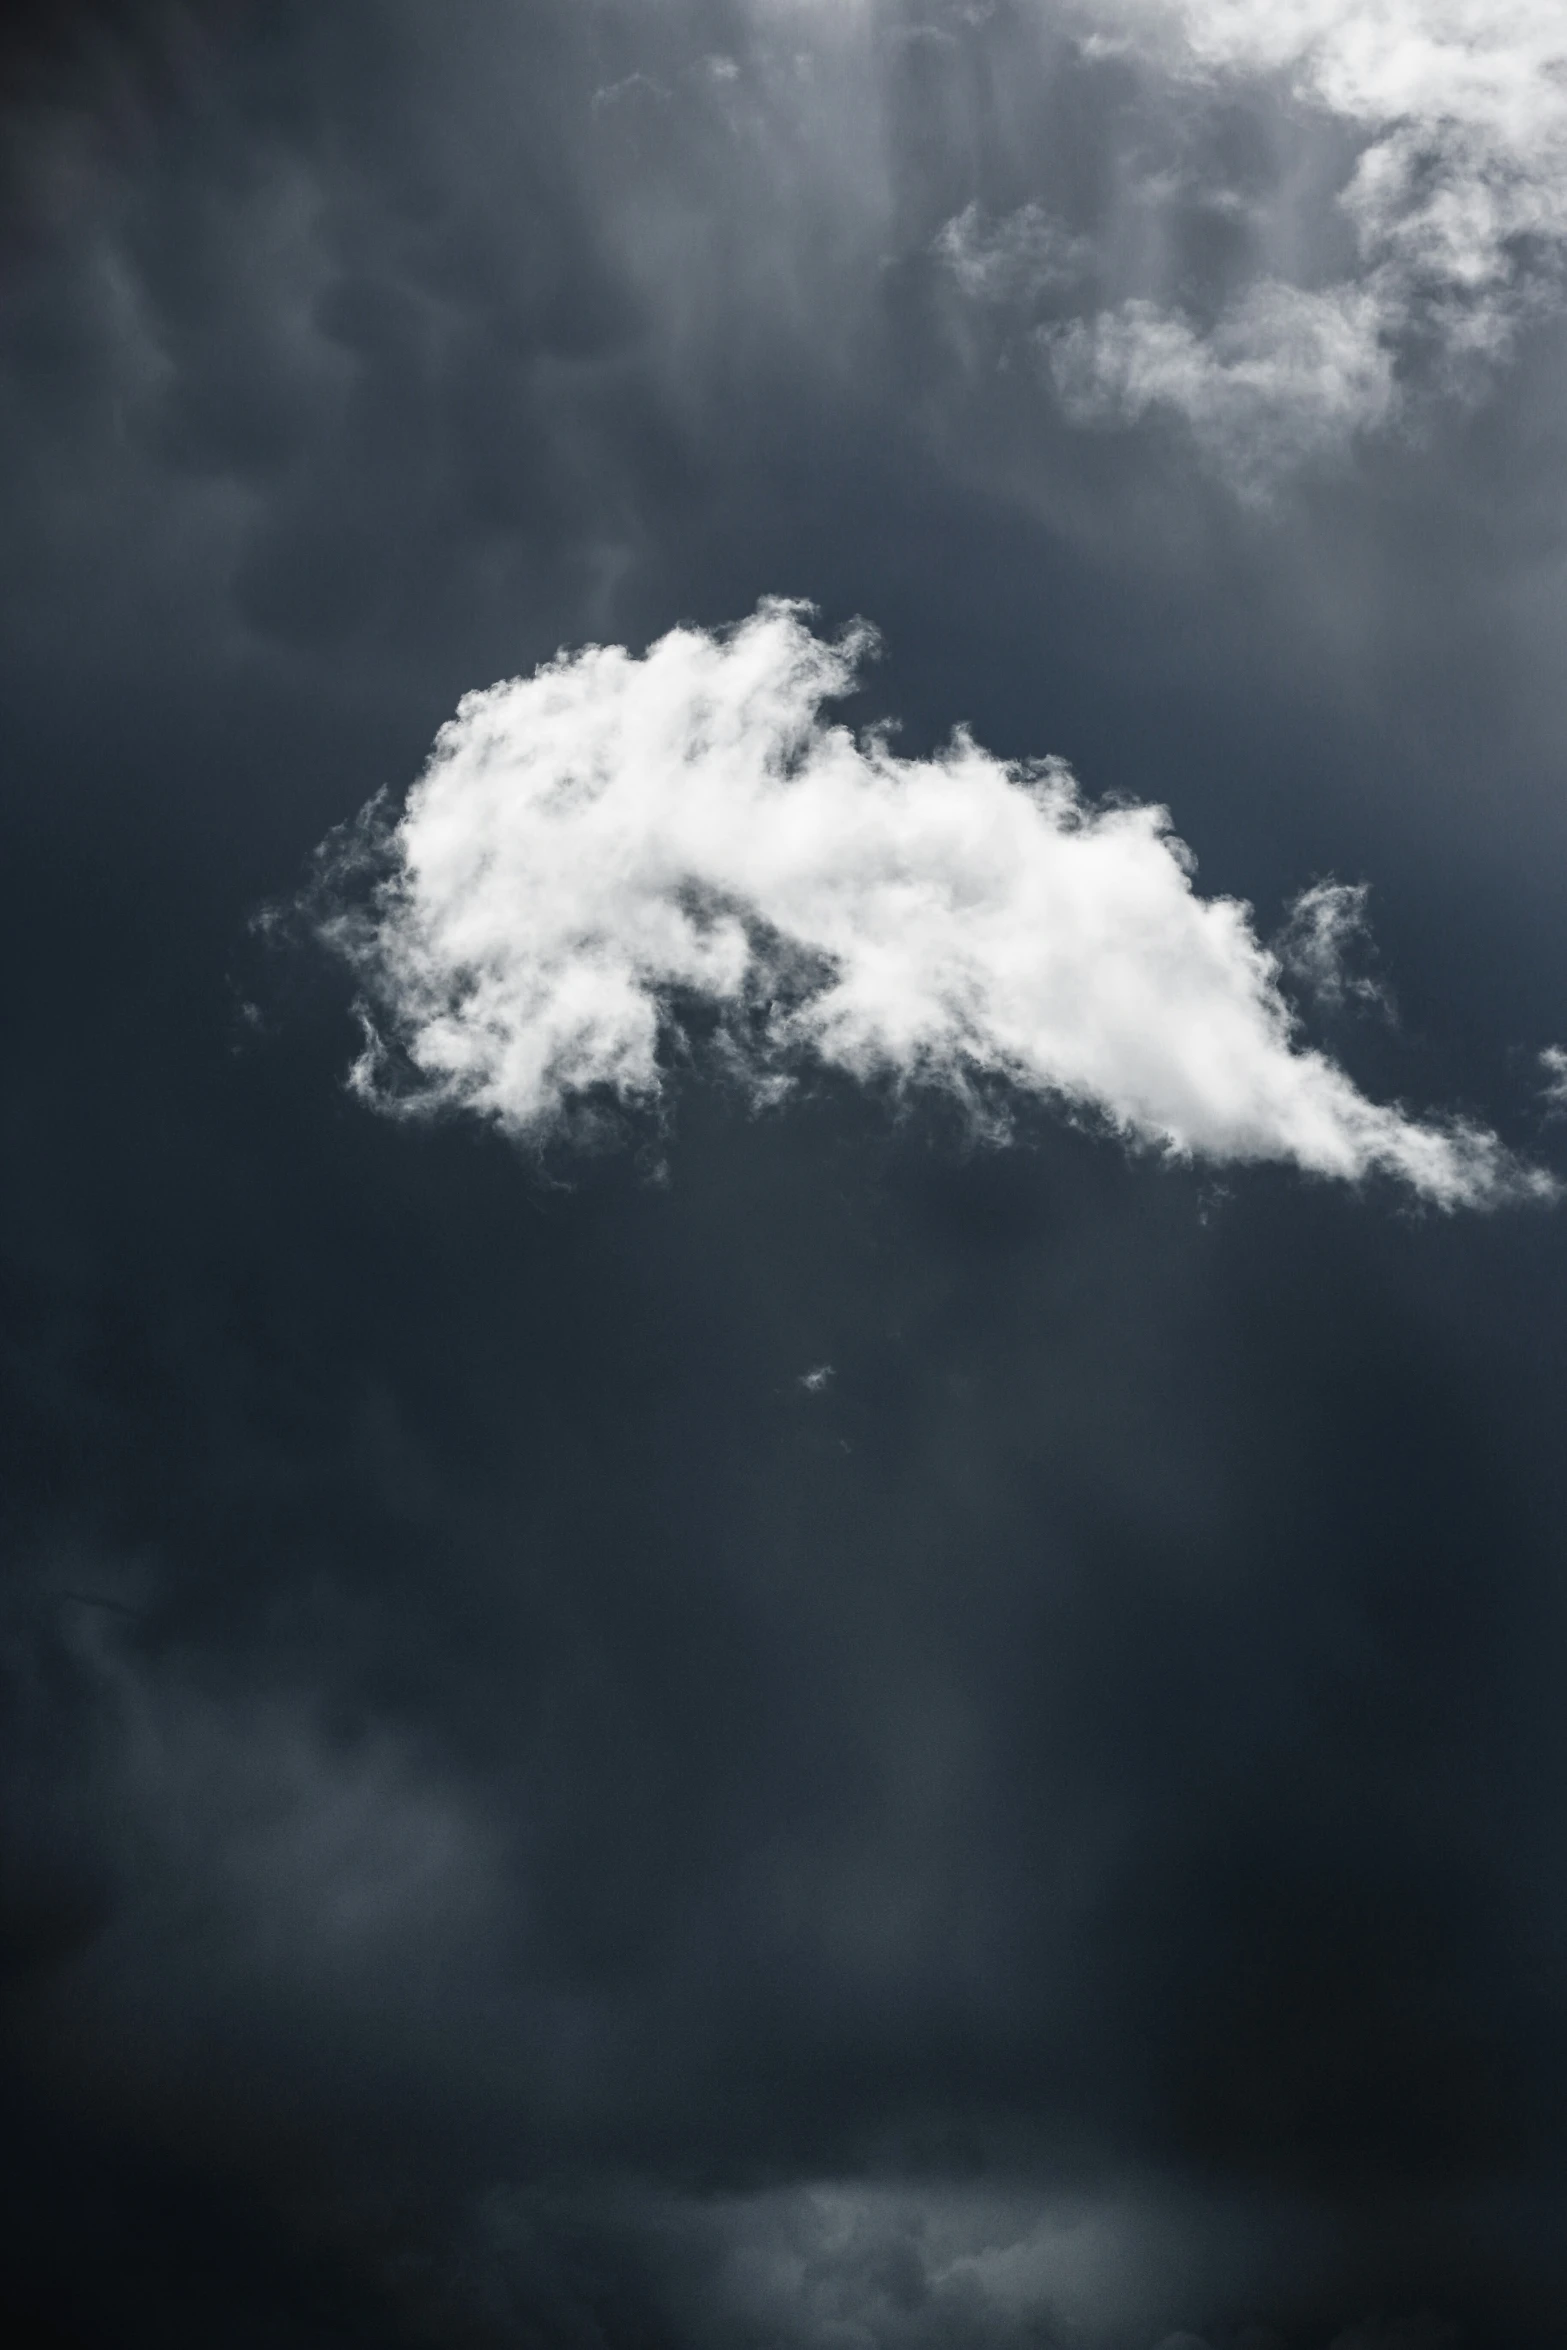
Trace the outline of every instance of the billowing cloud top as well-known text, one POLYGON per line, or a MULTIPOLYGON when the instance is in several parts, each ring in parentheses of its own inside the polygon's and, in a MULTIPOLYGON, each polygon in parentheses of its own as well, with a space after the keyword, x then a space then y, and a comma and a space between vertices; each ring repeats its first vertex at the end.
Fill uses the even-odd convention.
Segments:
POLYGON ((1256 939, 1244 904, 1202 898, 1161 807, 1087 807, 1063 764, 1006 765, 961 733, 935 757, 911 760, 822 719, 823 702, 851 688, 869 631, 823 642, 799 606, 772 600, 730 632, 676 628, 641 657, 596 645, 465 699, 394 825, 374 816, 327 856, 324 930, 361 976, 371 1042, 355 1073, 366 1094, 410 1107, 464 1107, 530 1139, 556 1129, 596 1095, 645 1105, 661 1092, 660 1047, 702 1015, 717 1022, 720 1051, 767 1095, 812 1060, 866 1079, 944 1086, 993 1109, 1008 1089, 1100 1114, 1126 1137, 1219 1161, 1275 1159, 1348 1180, 1382 1169, 1447 1207, 1550 1188, 1472 1126, 1424 1124, 1366 1098, 1340 1068, 1298 1040, 1274 959, 1256 939), (340 894, 350 867, 373 852, 391 860, 365 907, 340 894))

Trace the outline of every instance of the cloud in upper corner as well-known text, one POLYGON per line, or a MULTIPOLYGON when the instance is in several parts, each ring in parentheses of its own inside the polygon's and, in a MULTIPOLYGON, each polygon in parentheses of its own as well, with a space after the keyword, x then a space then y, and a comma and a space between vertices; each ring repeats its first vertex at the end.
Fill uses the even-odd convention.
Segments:
POLYGON ((357 974, 369 1039, 354 1080, 367 1099, 406 1111, 465 1110, 524 1140, 543 1140, 604 1104, 648 1107, 663 1093, 668 1055, 708 1028, 717 1052, 762 1098, 777 1099, 812 1065, 895 1086, 944 1088, 1003 1126, 1009 1096, 1042 1099, 1101 1118, 1129 1141, 1215 1162, 1274 1160, 1349 1181, 1380 1170, 1447 1208, 1552 1192, 1551 1178, 1518 1166, 1492 1134, 1457 1121, 1426 1123, 1367 1098, 1332 1060, 1304 1044, 1246 905, 1197 894, 1190 857, 1159 806, 1089 806, 1062 763, 1004 764, 960 731, 936 756, 913 760, 823 719, 823 704, 849 691, 872 637, 863 626, 830 643, 812 633, 804 607, 772 599, 732 630, 674 629, 640 657, 596 644, 464 699, 396 819, 373 807, 323 851, 311 911, 320 933, 357 974))
MULTIPOLYGON (((1333 128, 1353 156, 1329 206, 1353 250, 1353 270, 1316 275, 1299 261, 1317 239, 1287 178, 1276 202, 1258 205, 1232 190, 1237 216, 1254 215, 1254 272, 1210 317, 1138 287, 1038 330, 1036 348, 1074 422, 1124 425, 1160 409, 1184 419, 1204 455, 1244 490, 1263 491, 1280 475, 1400 416, 1414 372, 1451 385, 1506 357, 1524 320, 1558 298, 1567 226, 1567 19, 1556 0, 1390 0, 1373 10, 1352 0, 1082 0, 1085 49, 1122 53, 1172 102, 1254 95, 1333 128)), ((1032 206, 1026 228, 1038 244, 1050 225, 1032 206)))
POLYGON ((1324 2217, 1304 2202, 1262 2195, 1200 2194, 1148 2181, 1100 2184, 1075 2191, 1035 2180, 926 2180, 817 2180, 740 2195, 668 2200, 658 2215, 683 2338, 697 2346, 764 2341, 781 2350, 819 2350, 827 2343, 854 2343, 859 2350, 1020 2350, 1021 2346, 1070 2342, 1085 2350, 1135 2343, 1171 2350, 1208 2350, 1201 2337, 1169 2329, 1214 2299, 1213 2274, 1222 2267, 1231 2291, 1277 2292, 1325 2258, 1324 2217))

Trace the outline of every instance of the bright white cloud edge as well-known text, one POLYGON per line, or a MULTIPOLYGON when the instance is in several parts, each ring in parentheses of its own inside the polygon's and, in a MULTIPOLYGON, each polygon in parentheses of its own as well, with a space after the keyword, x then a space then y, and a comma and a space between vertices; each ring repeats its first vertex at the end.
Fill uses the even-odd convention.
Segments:
POLYGON ((547 1139, 602 1102, 648 1107, 664 1093, 668 1056, 700 1012, 726 1061, 763 1098, 778 1098, 812 1064, 901 1088, 945 1087, 994 1127, 1019 1096, 1100 1117, 1129 1141, 1215 1162, 1275 1160, 1346 1181, 1382 1171, 1443 1208, 1553 1193, 1552 1179, 1513 1160, 1493 1134, 1458 1120, 1422 1121, 1366 1097, 1339 1066, 1302 1042, 1274 958, 1257 939, 1245 904, 1197 894, 1190 857, 1159 806, 1089 807, 1062 763, 1005 764, 960 732, 933 758, 909 758, 823 718, 823 705, 850 689, 873 636, 863 626, 830 643, 812 633, 807 606, 770 599, 732 630, 674 629, 641 656, 596 644, 464 699, 395 820, 373 812, 323 856, 319 928, 358 973, 368 1041, 353 1082, 374 1103, 408 1112, 467 1111, 530 1143, 547 1139), (384 863, 367 901, 349 886, 370 858, 384 863))

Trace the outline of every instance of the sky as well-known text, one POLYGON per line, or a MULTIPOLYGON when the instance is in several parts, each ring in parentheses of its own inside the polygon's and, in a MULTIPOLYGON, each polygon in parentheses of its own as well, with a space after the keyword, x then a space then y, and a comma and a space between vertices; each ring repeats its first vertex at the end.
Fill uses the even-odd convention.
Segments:
POLYGON ((0 15, 0 1529, 0 2319, 39 2350, 1544 2350, 1567 2304, 1567 943, 1567 21, 1549 0, 60 0, 0 15))

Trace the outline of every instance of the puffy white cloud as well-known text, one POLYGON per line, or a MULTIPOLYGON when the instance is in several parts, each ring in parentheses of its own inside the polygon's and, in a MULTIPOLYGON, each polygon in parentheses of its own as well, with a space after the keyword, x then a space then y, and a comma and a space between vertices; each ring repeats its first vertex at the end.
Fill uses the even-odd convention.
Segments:
POLYGON ((1212 69, 1282 73, 1340 113, 1376 125, 1398 121, 1460 124, 1488 134, 1514 151, 1537 149, 1559 134, 1564 98, 1558 79, 1567 49, 1567 28, 1552 0, 1381 0, 1372 8, 1362 0, 1129 0, 1096 0, 1095 14, 1130 26, 1173 24, 1195 60, 1212 69))
POLYGON ((1557 246, 1567 234, 1567 18, 1553 0, 1383 0, 1376 8, 1345 0, 1166 0, 1199 67, 1219 73, 1281 74, 1297 94, 1370 133, 1343 197, 1391 326, 1421 293, 1448 306, 1447 331, 1462 341, 1499 349, 1510 334, 1520 289, 1517 244, 1527 238, 1557 246))
POLYGON ((731 632, 677 628, 641 657, 595 645, 464 700, 395 823, 374 815, 326 856, 319 921, 361 978, 370 1040, 356 1077, 367 1096, 408 1109, 467 1109, 524 1138, 541 1138, 599 1100, 648 1105, 663 1091, 663 1056, 699 1017, 716 1025, 719 1049, 761 1094, 777 1096, 812 1062, 868 1079, 952 1088, 994 1121, 1012 1090, 1102 1116, 1126 1138, 1220 1161, 1275 1159, 1348 1180, 1382 1169, 1445 1207, 1551 1188, 1473 1126, 1424 1123, 1365 1097, 1337 1065, 1302 1043, 1245 905, 1196 893, 1190 858, 1158 806, 1089 807, 1060 762, 1009 767, 960 733, 936 756, 911 759, 823 720, 823 703, 850 688, 870 632, 822 642, 798 606, 772 600, 731 632), (350 873, 377 855, 388 860, 367 901, 351 902, 350 873))

